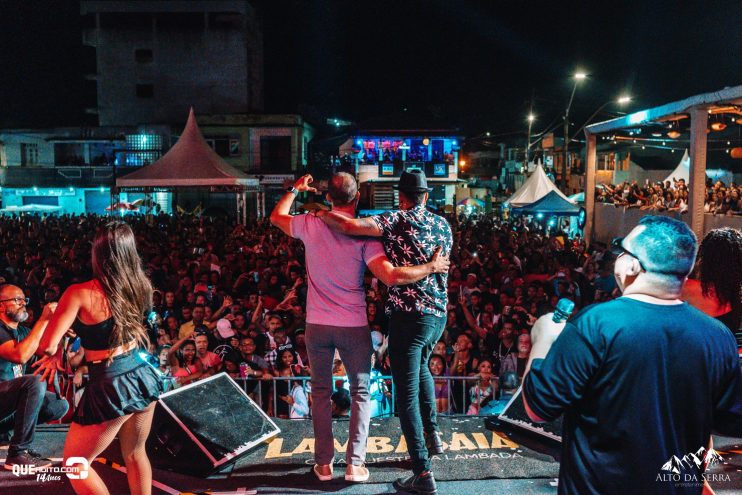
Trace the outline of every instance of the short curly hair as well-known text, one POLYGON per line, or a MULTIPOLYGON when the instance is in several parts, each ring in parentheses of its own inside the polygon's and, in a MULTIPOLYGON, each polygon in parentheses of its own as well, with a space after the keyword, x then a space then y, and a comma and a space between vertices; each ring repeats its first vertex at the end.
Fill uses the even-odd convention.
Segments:
POLYGON ((697 249, 697 238, 691 229, 683 222, 669 217, 647 215, 640 220, 639 225, 646 227, 631 240, 631 248, 641 261, 647 272, 682 279, 688 276, 694 267, 697 249))

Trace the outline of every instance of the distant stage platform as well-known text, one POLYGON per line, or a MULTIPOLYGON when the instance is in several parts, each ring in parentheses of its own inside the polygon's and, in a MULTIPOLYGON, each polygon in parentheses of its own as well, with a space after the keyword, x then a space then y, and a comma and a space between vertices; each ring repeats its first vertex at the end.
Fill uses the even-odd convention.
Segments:
MULTIPOLYGON (((351 484, 344 481, 344 454, 348 429, 347 421, 337 420, 333 423, 336 439, 335 481, 321 483, 309 472, 313 463, 314 442, 311 420, 275 420, 281 431, 280 435, 243 457, 234 465, 208 478, 202 478, 155 468, 153 472, 153 494, 210 493, 216 495, 285 494, 325 493, 360 494, 396 493, 390 482, 410 472, 407 451, 397 418, 372 418, 369 437, 367 463, 372 476, 367 484, 351 484)), ((439 484, 439 494, 488 494, 500 492, 523 494, 556 494, 559 464, 555 457, 559 447, 552 443, 540 441, 532 436, 486 429, 484 418, 479 417, 443 418, 439 419, 446 451, 433 459, 433 469, 439 484)), ((711 482, 717 494, 742 493, 742 440, 723 437, 714 437, 714 446, 725 461, 708 471, 722 475, 723 481, 711 482)), ((17 476, 7 470, 0 473, 0 494, 70 495, 74 493, 64 473, 58 480, 37 481, 35 476, 17 476)), ((118 443, 114 442, 93 465, 106 482, 113 495, 129 493, 121 460, 118 443)), ((60 461, 67 425, 38 427, 34 448, 44 455, 60 461)), ((0 458, 4 460, 8 450, 0 450, 0 458)))

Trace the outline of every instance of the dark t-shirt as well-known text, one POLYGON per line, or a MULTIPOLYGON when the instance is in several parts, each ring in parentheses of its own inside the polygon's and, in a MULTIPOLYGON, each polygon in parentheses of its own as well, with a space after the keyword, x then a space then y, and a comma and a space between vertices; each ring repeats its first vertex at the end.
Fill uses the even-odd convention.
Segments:
POLYGON ((680 466, 681 484, 661 477, 674 474, 663 469, 668 463, 708 446, 715 413, 730 408, 739 374, 739 362, 735 343, 730 333, 722 324, 685 303, 667 306, 655 305, 624 297, 588 307, 568 323, 544 360, 535 360, 524 384, 526 400, 535 414, 546 420, 554 419, 564 412, 563 453, 560 467, 559 494, 701 493, 701 485, 683 485, 685 475, 701 477, 697 466, 680 466))
MULTIPOLYGON (((449 256, 453 243, 451 229, 446 219, 430 212, 421 204, 411 209, 388 211, 372 218, 380 229, 385 251, 393 266, 413 266, 429 262, 438 246, 442 247, 441 255, 449 256)), ((401 286, 389 287, 389 295, 385 308, 386 314, 390 316, 394 312, 415 312, 419 314, 431 314, 441 317, 446 316, 447 304, 447 274, 432 274, 415 283, 401 286)))
MULTIPOLYGON (((19 325, 16 331, 8 327, 0 320, 0 346, 11 340, 15 340, 19 343, 26 338, 31 331, 29 328, 19 325)), ((25 364, 19 364, 0 359, 0 381, 9 381, 25 373, 25 364)))

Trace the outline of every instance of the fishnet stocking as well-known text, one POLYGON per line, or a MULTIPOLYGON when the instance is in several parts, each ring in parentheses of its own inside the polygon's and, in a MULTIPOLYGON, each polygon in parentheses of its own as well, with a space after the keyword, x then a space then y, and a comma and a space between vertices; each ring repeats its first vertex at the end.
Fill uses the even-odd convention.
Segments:
POLYGON ((150 463, 145 450, 145 443, 150 432, 155 403, 152 403, 145 411, 133 414, 131 418, 124 423, 119 432, 119 438, 122 454, 127 470, 128 483, 131 495, 151 495, 152 472, 150 463))
POLYGON ((130 491, 133 495, 151 495, 151 467, 144 448, 144 444, 149 433, 155 404, 153 403, 145 411, 124 416, 98 424, 82 425, 72 422, 66 440, 63 456, 65 460, 69 457, 84 457, 91 463, 87 479, 70 479, 71 484, 77 495, 109 495, 108 489, 93 468, 92 462, 109 446, 118 433, 123 457, 127 468, 127 475, 130 491))

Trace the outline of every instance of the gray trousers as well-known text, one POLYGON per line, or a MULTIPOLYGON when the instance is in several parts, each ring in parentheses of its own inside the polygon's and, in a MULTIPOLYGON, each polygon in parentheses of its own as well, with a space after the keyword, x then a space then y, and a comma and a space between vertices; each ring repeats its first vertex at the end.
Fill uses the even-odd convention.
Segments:
POLYGON ((331 464, 334 458, 334 440, 332 428, 331 396, 333 389, 332 371, 334 354, 336 348, 345 367, 350 384, 351 410, 348 440, 346 451, 346 464, 360 465, 365 462, 370 415, 369 389, 372 347, 369 327, 345 327, 322 325, 307 323, 305 337, 311 372, 312 403, 311 408, 315 440, 315 463, 324 465, 331 464))

